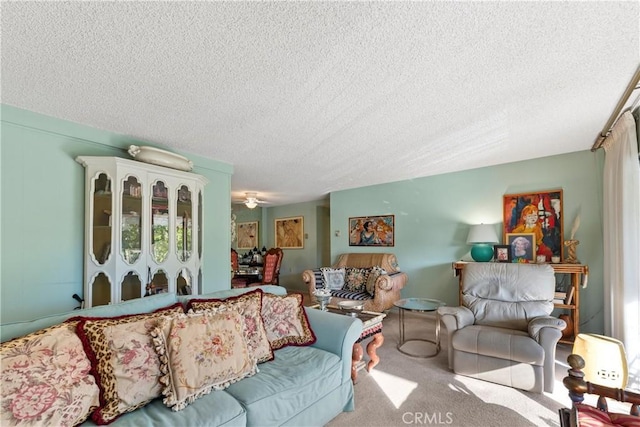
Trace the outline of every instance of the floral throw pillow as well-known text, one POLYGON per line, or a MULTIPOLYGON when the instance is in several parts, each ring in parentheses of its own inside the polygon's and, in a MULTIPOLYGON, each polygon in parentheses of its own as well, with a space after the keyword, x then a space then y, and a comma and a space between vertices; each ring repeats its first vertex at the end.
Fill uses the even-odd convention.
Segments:
POLYGON ((267 293, 263 293, 262 317, 271 347, 274 350, 290 345, 295 346, 304 346, 313 344, 317 339, 311 328, 306 313, 302 304, 303 300, 302 294, 296 293, 290 294, 286 296, 279 296, 267 293))
POLYGON ((341 290, 345 283, 345 276, 346 272, 344 268, 333 269, 333 268, 322 267, 321 270, 323 278, 324 287, 325 287, 331 290, 341 290))
POLYGON ((94 378, 89 374, 91 365, 82 347, 82 343, 75 332, 76 322, 69 322, 50 327, 2 344, 0 348, 1 379, 0 418, 0 425, 5 426, 28 425, 73 426, 86 420, 99 403, 99 390, 94 378))
POLYGON ((155 348, 161 362, 162 376, 160 380, 163 386, 164 403, 174 411, 182 410, 190 403, 215 389, 220 390, 241 379, 253 375, 257 372, 256 360, 251 356, 243 336, 243 317, 236 311, 228 310, 219 313, 205 312, 183 314, 173 318, 165 318, 152 332, 155 348))
POLYGON ((243 330, 250 353, 255 357, 258 363, 272 360, 274 356, 269 342, 261 315, 263 291, 260 288, 255 290, 238 296, 225 299, 195 299, 188 301, 187 310, 193 310, 197 312, 205 310, 210 310, 219 311, 229 309, 238 311, 243 317, 243 330))
POLYGON ((367 280, 369 276, 370 272, 370 268, 350 268, 346 268, 346 273, 344 290, 355 292, 363 292, 366 290, 367 280))
POLYGON ((584 427, 636 427, 640 426, 640 417, 626 414, 622 414, 612 413, 600 410, 595 407, 585 404, 577 403, 575 407, 577 421, 577 425, 584 427))
POLYGON ((375 266, 371 268, 371 269, 367 279, 366 286, 366 290, 371 296, 375 296, 375 285, 378 278, 382 275, 387 274, 386 270, 379 266, 375 266))
POLYGON ((139 408, 161 395, 160 374, 160 365, 149 331, 155 327, 159 318, 185 313, 181 303, 176 304, 156 312, 110 318, 82 318, 78 324, 76 332, 84 344, 84 348, 92 366, 92 371, 100 388, 100 407, 90 416, 98 424, 108 424, 121 415, 139 408))

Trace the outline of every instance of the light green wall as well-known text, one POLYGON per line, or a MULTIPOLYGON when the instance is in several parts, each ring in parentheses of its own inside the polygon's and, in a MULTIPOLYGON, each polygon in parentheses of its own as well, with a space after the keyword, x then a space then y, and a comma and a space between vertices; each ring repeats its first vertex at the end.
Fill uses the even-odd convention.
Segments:
POLYGON ((307 291, 301 278, 302 272, 306 269, 318 267, 319 253, 322 249, 322 237, 318 232, 318 224, 323 222, 323 218, 319 217, 322 211, 317 208, 325 202, 315 201, 263 209, 265 213, 265 224, 267 248, 275 246, 275 219, 292 217, 303 216, 305 237, 303 249, 283 249, 284 254, 280 272, 280 284, 292 290, 307 291))
MULTIPOLYGON (((74 293, 83 295, 84 168, 74 160, 77 155, 96 155, 129 157, 126 150, 130 144, 153 145, 115 134, 2 105, 1 114, 1 232, 0 293, 1 323, 22 320, 73 309, 78 304, 71 298, 74 293)), ((204 227, 203 288, 205 292, 230 288, 229 251, 230 185, 233 169, 231 165, 181 152, 194 162, 194 172, 203 175, 209 180, 204 193, 204 227)))
POLYGON ((590 267, 589 286, 581 292, 580 324, 585 332, 603 333, 603 260, 602 237, 602 179, 603 155, 599 152, 580 152, 472 170, 336 192, 331 194, 331 253, 334 261, 339 254, 346 252, 391 252, 396 254, 401 268, 408 274, 409 281, 402 293, 404 297, 423 297, 440 299, 451 305, 457 305, 458 281, 453 275, 452 262, 464 258, 469 259, 469 247, 466 242, 469 225, 481 223, 494 224, 500 237, 502 231, 502 195, 540 190, 563 189, 564 228, 565 238, 569 237, 570 230, 576 214, 580 211, 581 223, 576 236, 580 243, 577 249, 578 259, 590 267), (395 214, 395 246, 387 248, 348 247, 348 217, 395 214), (335 236, 336 229, 342 233, 340 237, 335 236))
MULTIPOLYGON (((305 290, 300 277, 303 270, 331 264, 342 252, 390 251, 397 255, 401 267, 410 277, 403 295, 438 298, 457 305, 457 279, 453 277, 451 262, 468 256, 469 247, 465 243, 469 225, 481 222, 495 224, 497 231, 501 231, 503 194, 563 188, 565 238, 578 211, 581 215, 581 225, 576 237, 580 240, 577 257, 590 267, 589 286, 581 292, 581 317, 584 331, 603 333, 602 201, 602 153, 588 151, 331 193, 329 208, 325 200, 253 210, 245 220, 252 220, 256 214, 260 223, 260 245, 274 247, 274 219, 303 215, 305 232, 304 249, 285 249, 280 283, 290 289, 305 290), (390 248, 348 247, 348 217, 393 214, 396 221, 395 247, 390 248)), ((73 160, 78 155, 102 155, 128 157, 125 149, 132 143, 141 144, 127 137, 13 108, 3 105, 0 153, 0 221, 0 271, 1 323, 69 310, 78 304, 70 297, 74 292, 82 295, 84 196, 84 168, 73 160)), ((229 261, 231 200, 230 193, 232 166, 182 152, 195 162, 194 171, 208 178, 204 199, 204 292, 228 288, 230 281, 229 261)))

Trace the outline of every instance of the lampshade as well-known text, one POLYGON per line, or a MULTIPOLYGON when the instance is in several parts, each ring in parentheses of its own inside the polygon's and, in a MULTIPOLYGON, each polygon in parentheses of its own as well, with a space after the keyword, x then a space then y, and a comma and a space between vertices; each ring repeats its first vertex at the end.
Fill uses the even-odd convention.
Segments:
POLYGON ((246 207, 250 209, 255 209, 253 208, 257 207, 257 203, 256 201, 252 199, 248 199, 245 203, 246 207))
POLYGON ((480 225, 472 225, 468 234, 467 243, 473 245, 471 252, 471 257, 478 262, 489 262, 493 257, 493 249, 491 244, 499 242, 495 229, 492 225, 478 224, 480 225))
POLYGON ((468 244, 484 243, 489 244, 497 243, 499 242, 497 234, 495 230, 494 226, 486 224, 480 224, 476 225, 471 225, 467 240, 468 244))

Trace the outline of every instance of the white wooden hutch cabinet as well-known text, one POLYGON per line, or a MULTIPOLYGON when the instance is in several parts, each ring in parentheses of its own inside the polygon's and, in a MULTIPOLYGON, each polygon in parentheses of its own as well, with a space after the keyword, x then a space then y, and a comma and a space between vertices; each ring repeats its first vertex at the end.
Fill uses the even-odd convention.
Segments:
POLYGON ((117 157, 80 156, 75 159, 85 167, 85 229, 84 298, 86 307, 110 304, 163 292, 175 292, 181 294, 196 294, 201 292, 202 228, 203 189, 208 181, 202 175, 117 157))

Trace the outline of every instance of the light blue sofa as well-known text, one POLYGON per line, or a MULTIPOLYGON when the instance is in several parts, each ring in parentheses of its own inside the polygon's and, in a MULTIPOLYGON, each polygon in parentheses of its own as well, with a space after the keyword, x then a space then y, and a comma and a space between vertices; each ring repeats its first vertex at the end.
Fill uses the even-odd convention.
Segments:
MULTIPOLYGON (((275 351, 275 360, 259 364, 258 374, 233 384, 223 391, 215 391, 202 397, 179 412, 173 412, 163 404, 160 397, 146 406, 116 419, 112 426, 271 426, 279 425, 300 426, 322 426, 340 413, 354 410, 354 396, 351 378, 351 362, 352 346, 362 333, 362 321, 350 317, 328 313, 313 309, 306 309, 308 318, 317 340, 313 345, 302 347, 286 347, 275 351)), ((150 312, 180 301, 185 305, 190 298, 224 298, 244 293, 256 288, 245 288, 221 291, 203 295, 186 297, 173 294, 162 294, 113 305, 74 311, 29 321, 0 325, 0 338, 2 342, 60 323, 73 316, 114 316, 150 312)), ((278 286, 261 286, 262 291, 280 295, 286 294, 286 290, 278 286)), ((95 425, 90 420, 82 425, 95 425)))

